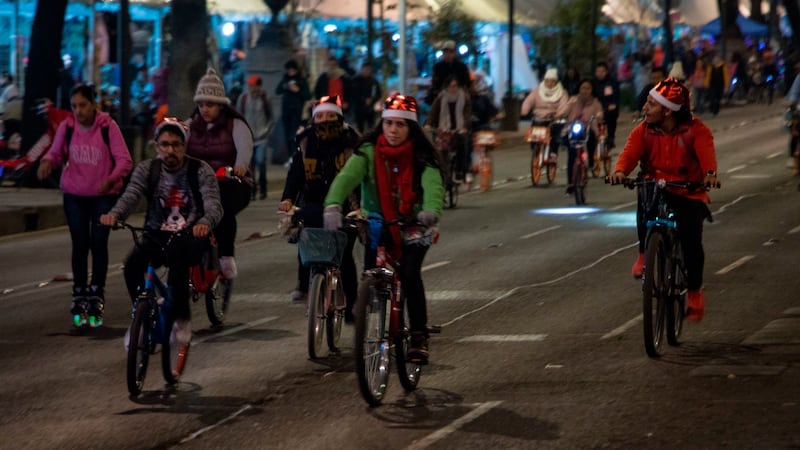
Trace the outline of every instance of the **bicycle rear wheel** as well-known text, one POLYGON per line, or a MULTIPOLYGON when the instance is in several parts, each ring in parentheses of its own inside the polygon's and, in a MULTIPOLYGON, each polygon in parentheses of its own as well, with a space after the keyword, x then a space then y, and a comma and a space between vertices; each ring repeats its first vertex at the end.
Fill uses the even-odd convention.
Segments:
POLYGON ((325 335, 325 327, 327 320, 327 312, 325 309, 325 296, 327 287, 324 273, 318 272, 314 272, 311 277, 308 301, 308 324, 307 339, 308 355, 310 359, 317 359, 322 357, 322 350, 323 338, 325 335))
POLYGON ((406 325, 408 321, 407 311, 404 307, 404 312, 401 316, 401 323, 397 325, 401 332, 400 336, 396 337, 394 341, 394 346, 397 369, 399 379, 402 386, 406 391, 412 391, 416 389, 422 374, 422 366, 408 361, 407 355, 410 341, 410 333, 406 325))
POLYGON ((541 167, 540 154, 542 149, 540 144, 535 144, 536 146, 534 150, 532 150, 531 167, 531 180, 533 186, 537 186, 540 180, 541 176, 541 167))
POLYGON ((233 281, 223 278, 220 274, 208 288, 205 299, 207 315, 212 326, 217 327, 222 325, 229 306, 229 302, 232 294, 232 289, 233 281))
POLYGON ((332 282, 335 287, 332 291, 331 303, 332 307, 327 315, 326 330, 327 343, 331 352, 339 352, 339 344, 345 315, 346 301, 340 276, 335 276, 332 282))
POLYGON ((376 406, 380 404, 386 392, 391 364, 388 339, 386 334, 387 300, 383 283, 373 278, 367 278, 360 284, 355 316, 356 322, 354 351, 356 362, 356 370, 361 394, 370 406, 376 406))
POLYGON ((127 362, 126 373, 128 390, 131 396, 136 396, 140 394, 142 390, 147 371, 149 359, 152 350, 151 339, 151 325, 152 323, 150 306, 148 301, 144 300, 139 302, 136 306, 130 328, 127 352, 127 362))
POLYGON ((655 358, 661 356, 665 332, 667 292, 665 267, 666 259, 666 250, 664 238, 658 231, 650 235, 647 242, 643 282, 643 325, 645 349, 649 357, 655 358))

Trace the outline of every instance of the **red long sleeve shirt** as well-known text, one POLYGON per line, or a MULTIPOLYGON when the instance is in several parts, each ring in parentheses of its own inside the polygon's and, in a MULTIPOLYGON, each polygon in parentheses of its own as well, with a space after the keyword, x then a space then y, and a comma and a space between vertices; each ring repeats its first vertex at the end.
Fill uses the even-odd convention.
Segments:
MULTIPOLYGON (((702 182, 709 171, 716 172, 717 166, 713 136, 710 129, 698 119, 694 118, 688 122, 679 125, 670 132, 665 132, 659 128, 643 122, 633 129, 616 163, 615 170, 623 172, 626 176, 635 169, 637 164, 641 164, 645 179, 664 179, 668 181, 689 181, 702 182)), ((709 197, 706 191, 702 190, 692 192, 672 190, 677 194, 709 203, 709 197)))

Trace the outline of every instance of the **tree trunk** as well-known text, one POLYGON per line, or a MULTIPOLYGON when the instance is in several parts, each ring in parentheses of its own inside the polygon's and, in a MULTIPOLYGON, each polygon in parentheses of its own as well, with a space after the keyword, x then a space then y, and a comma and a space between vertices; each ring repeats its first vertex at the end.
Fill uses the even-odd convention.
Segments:
POLYGON ((741 37, 741 34, 736 23, 739 13, 738 4, 738 0, 717 0, 720 13, 721 22, 721 33, 728 37, 741 37))
POLYGON ((663 66, 666 70, 674 60, 673 32, 671 23, 670 12, 672 8, 672 0, 664 0, 664 11, 665 11, 663 24, 664 30, 664 52, 665 56, 663 66))
POLYGON ((786 14, 792 29, 792 47, 797 48, 800 43, 800 7, 798 4, 797 0, 782 1, 786 10, 786 14))
MULTIPOLYGON (((48 124, 36 113, 36 103, 38 99, 47 98, 56 101, 60 68, 62 64, 60 55, 64 21, 68 0, 38 1, 31 31, 31 37, 28 58, 28 63, 25 69, 25 89, 23 101, 23 112, 21 128, 22 136, 22 152, 27 152, 46 130, 48 124)), ((38 166, 38 161, 21 182, 26 186, 41 186, 40 182, 35 178, 35 172, 38 166)))
POLYGON ((206 71, 209 53, 207 45, 208 23, 205 0, 171 0, 171 22, 172 38, 168 58, 169 74, 168 85, 169 115, 181 118, 187 118, 194 109, 193 97, 197 83, 206 71))

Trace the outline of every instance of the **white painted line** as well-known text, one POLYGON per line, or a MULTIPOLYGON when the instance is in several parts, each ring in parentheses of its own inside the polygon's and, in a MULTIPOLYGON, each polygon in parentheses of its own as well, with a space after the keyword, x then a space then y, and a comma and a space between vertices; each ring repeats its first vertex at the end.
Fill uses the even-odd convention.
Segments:
POLYGON ((723 205, 716 211, 712 214, 720 214, 724 212, 727 208, 732 206, 741 201, 751 197, 755 197, 755 195, 742 195, 744 196, 740 196, 731 202, 727 203, 723 205))
POLYGON ((746 165, 739 165, 727 170, 726 173, 729 174, 746 168, 748 166, 746 165))
POLYGON ((547 334, 531 334, 529 335, 477 335, 465 337, 458 340, 455 342, 538 342, 542 341, 546 338, 547 334))
POLYGON ((243 330, 257 326, 277 319, 279 318, 276 316, 270 316, 272 317, 267 317, 257 320, 232 328, 200 338, 192 340, 191 345, 195 346, 207 341, 237 333, 243 330))
POLYGON ((747 255, 742 257, 736 261, 725 267, 716 272, 717 275, 722 275, 726 274, 739 267, 746 263, 755 257, 755 255, 747 255))
POLYGON ((778 151, 780 152, 776 152, 767 156, 766 159, 772 159, 780 156, 786 154, 786 152, 784 151, 778 151))
POLYGON ((773 177, 771 176, 773 175, 765 174, 740 174, 738 175, 734 175, 729 178, 734 179, 765 179, 773 177))
POLYGON ((556 226, 552 226, 532 233, 521 236, 520 239, 526 239, 543 234, 547 232, 561 228, 563 226, 557 225, 556 226))
POLYGON ((430 434, 406 447, 406 449, 411 450, 425 449, 456 431, 465 425, 473 421, 490 410, 500 405, 503 401, 492 401, 490 402, 480 403, 476 408, 468 413, 452 422, 448 425, 430 434))
POLYGON ((634 326, 639 322, 643 320, 642 315, 635 317, 624 324, 616 328, 608 333, 604 335, 599 339, 603 340, 608 339, 618 336, 622 334, 634 326))
POLYGON ((424 272, 429 270, 447 265, 451 263, 451 261, 442 261, 434 263, 428 265, 421 268, 421 271, 424 272))
POLYGON ((626 203, 622 204, 609 208, 608 211, 615 211, 637 205, 638 201, 633 201, 626 203))
POLYGON ((436 290, 434 291, 426 291, 426 296, 427 300, 432 301, 470 300, 489 300, 494 298, 503 293, 503 291, 464 290, 436 290))
POLYGON ((800 232, 800 226, 798 226, 788 231, 787 235, 788 234, 795 234, 799 232, 800 232))
POLYGON ((230 415, 215 423, 206 427, 202 428, 186 437, 179 442, 181 444, 191 441, 198 437, 202 434, 215 428, 235 418, 247 410, 252 408, 252 405, 246 404, 237 411, 230 415))

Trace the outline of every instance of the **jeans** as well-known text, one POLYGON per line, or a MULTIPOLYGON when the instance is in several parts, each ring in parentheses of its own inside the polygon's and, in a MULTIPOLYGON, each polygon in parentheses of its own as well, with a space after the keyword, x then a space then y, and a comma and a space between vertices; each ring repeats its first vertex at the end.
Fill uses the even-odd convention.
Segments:
MULTIPOLYGON (((266 197, 267 191, 267 183, 266 160, 267 146, 266 142, 259 145, 254 146, 251 162, 254 171, 254 175, 257 177, 258 189, 262 199, 266 197)), ((256 194, 255 189, 253 189, 252 198, 254 199, 256 194)))
POLYGON ((90 250, 92 255, 92 268, 91 285, 103 288, 106 283, 108 260, 108 243, 110 228, 99 224, 99 217, 109 211, 118 199, 116 195, 89 197, 80 196, 64 193, 63 198, 63 205, 72 243, 72 252, 71 263, 73 274, 73 286, 77 289, 82 289, 87 286, 88 276, 88 257, 90 250))
POLYGON ((235 180, 221 180, 219 184, 220 192, 220 198, 224 213, 222 218, 214 231, 218 243, 219 253, 219 257, 228 256, 234 256, 234 242, 236 237, 237 229, 236 215, 248 205, 250 201, 250 194, 252 187, 244 181, 240 182, 235 180))

